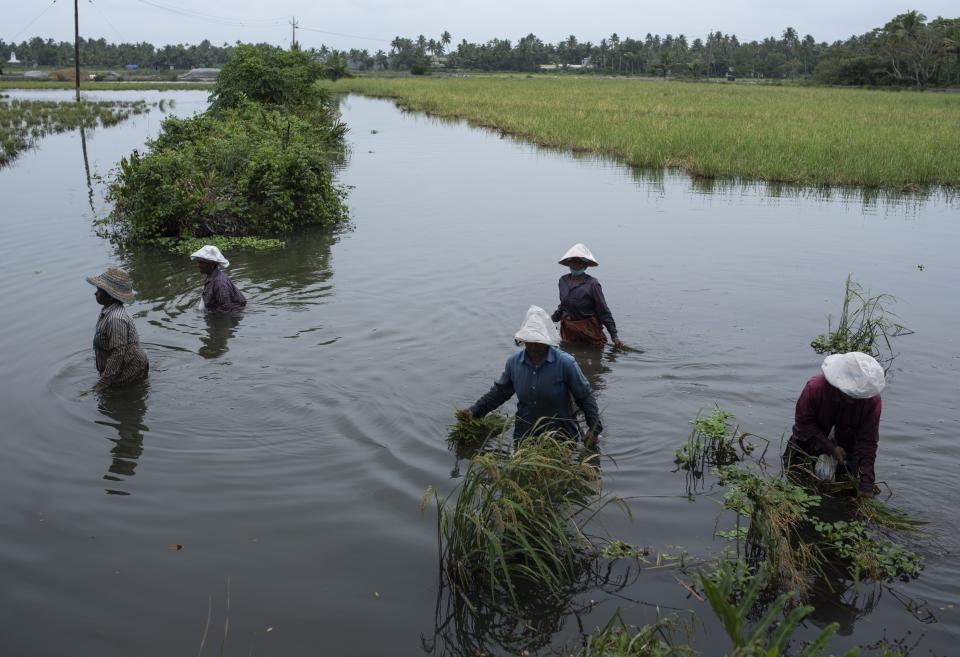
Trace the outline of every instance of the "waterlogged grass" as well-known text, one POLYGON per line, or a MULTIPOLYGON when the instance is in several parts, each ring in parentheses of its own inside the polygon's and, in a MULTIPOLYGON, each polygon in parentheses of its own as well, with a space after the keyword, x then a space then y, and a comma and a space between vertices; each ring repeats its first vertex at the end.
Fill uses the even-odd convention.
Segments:
MULTIPOLYGON (((161 90, 165 91, 178 90, 210 90, 214 83, 206 82, 168 82, 157 80, 155 81, 81 81, 81 91, 150 90, 161 90)), ((0 80, 0 89, 18 89, 25 90, 48 89, 75 89, 75 83, 71 81, 42 80, 38 81, 0 80)))
POLYGON ((38 140, 47 135, 80 128, 92 128, 98 125, 111 126, 123 121, 133 114, 140 114, 150 110, 145 101, 121 102, 96 102, 84 101, 79 103, 12 99, 4 97, 0 99, 0 167, 9 163, 22 151, 34 146, 38 140))
POLYGON ((214 245, 223 252, 234 252, 240 250, 267 251, 280 249, 285 246, 285 242, 280 239, 252 237, 242 237, 214 235, 200 238, 158 238, 152 241, 172 252, 182 255, 189 255, 198 250, 205 245, 214 245))
POLYGON ((583 528, 601 508, 612 501, 622 502, 599 494, 599 469, 596 464, 597 455, 577 458, 574 444, 552 433, 525 438, 511 455, 496 451, 479 454, 472 459, 460 485, 447 498, 441 498, 430 488, 424 496, 423 505, 433 496, 437 504, 441 560, 446 579, 465 601, 480 595, 488 599, 506 598, 516 606, 520 590, 531 585, 555 593, 579 577, 596 549, 583 528))
POLYGON ((960 188, 960 95, 819 88, 708 84, 538 76, 529 78, 482 77, 468 78, 353 78, 325 84, 331 90, 394 98, 404 107, 446 117, 462 118, 542 145, 608 155, 637 167, 682 169, 694 175, 711 178, 724 177, 815 185, 861 186, 911 191, 937 186, 960 188))

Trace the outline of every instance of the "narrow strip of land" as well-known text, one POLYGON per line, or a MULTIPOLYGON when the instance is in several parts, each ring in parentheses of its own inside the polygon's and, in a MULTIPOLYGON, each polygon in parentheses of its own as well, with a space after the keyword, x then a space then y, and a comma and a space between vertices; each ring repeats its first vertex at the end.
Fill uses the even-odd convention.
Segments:
POLYGON ((937 187, 960 188, 960 94, 903 92, 824 88, 684 83, 595 78, 534 76, 520 77, 353 78, 325 84, 329 89, 395 99, 404 107, 446 117, 460 118, 547 146, 610 155, 638 168, 680 168, 698 177, 726 177, 802 184, 871 187, 910 191, 937 187))

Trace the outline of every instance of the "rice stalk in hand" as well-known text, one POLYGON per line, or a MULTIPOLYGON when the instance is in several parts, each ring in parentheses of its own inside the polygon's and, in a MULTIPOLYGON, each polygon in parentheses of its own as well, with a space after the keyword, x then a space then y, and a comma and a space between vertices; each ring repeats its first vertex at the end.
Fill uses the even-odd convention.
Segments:
POLYGON ((470 458, 485 447, 491 439, 503 436, 512 424, 512 418, 500 412, 492 412, 481 418, 469 419, 464 410, 456 409, 455 414, 457 422, 449 427, 448 442, 455 451, 458 458, 470 458))

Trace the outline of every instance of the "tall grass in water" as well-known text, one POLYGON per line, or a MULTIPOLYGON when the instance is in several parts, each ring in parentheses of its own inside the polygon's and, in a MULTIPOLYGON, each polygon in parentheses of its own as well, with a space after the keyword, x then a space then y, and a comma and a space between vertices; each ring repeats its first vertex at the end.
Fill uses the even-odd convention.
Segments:
POLYGON ((438 530, 443 571, 451 585, 467 598, 473 592, 493 598, 505 595, 516 605, 522 587, 527 583, 543 587, 548 591, 560 591, 568 583, 577 579, 591 555, 592 544, 583 527, 608 503, 614 500, 626 508, 622 501, 600 495, 597 456, 575 457, 575 445, 559 434, 548 433, 523 439, 513 453, 487 452, 473 458, 458 488, 442 499, 429 488, 422 504, 433 494, 438 508, 438 530))
POLYGON ((499 76, 459 78, 356 78, 327 84, 329 89, 397 99, 403 107, 446 117, 461 118, 541 145, 611 156, 633 166, 656 169, 677 168, 702 177, 773 181, 811 185, 831 185, 916 190, 938 185, 957 188, 960 178, 960 98, 955 94, 892 93, 880 91, 664 82, 540 76, 521 78, 499 76))
MULTIPOLYGON (((786 654, 802 621, 814 611, 814 607, 793 605, 793 594, 785 593, 763 607, 763 613, 756 622, 749 622, 748 618, 757 605, 763 589, 764 578, 762 574, 749 578, 746 586, 741 586, 729 563, 713 577, 700 574, 700 584, 713 613, 721 622, 733 648, 723 654, 727 657, 775 657, 786 654)), ((618 610, 606 627, 587 638, 585 647, 578 653, 578 657, 683 657, 700 654, 691 646, 678 640, 676 629, 680 622, 676 615, 662 619, 651 625, 640 627, 632 636, 621 618, 618 610)), ((826 657, 829 642, 839 629, 839 623, 831 623, 796 654, 800 657, 826 657)), ((856 657, 859 653, 859 647, 845 652, 843 657, 856 657)))
POLYGON ((897 300, 892 295, 886 294, 871 296, 864 292, 862 286, 852 279, 852 275, 848 275, 845 286, 844 298, 841 312, 834 330, 829 316, 827 333, 819 335, 811 341, 811 347, 818 353, 838 354, 858 351, 872 355, 887 368, 895 357, 890 339, 912 333, 907 327, 899 323, 895 314, 887 308, 897 300))

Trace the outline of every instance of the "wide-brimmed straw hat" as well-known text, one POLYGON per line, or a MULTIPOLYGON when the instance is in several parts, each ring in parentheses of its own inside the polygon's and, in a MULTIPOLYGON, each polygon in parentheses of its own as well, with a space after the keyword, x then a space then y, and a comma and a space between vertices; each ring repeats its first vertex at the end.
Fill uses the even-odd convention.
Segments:
POLYGON ((822 370, 828 382, 848 396, 857 399, 867 399, 880 394, 885 386, 885 374, 881 365, 870 355, 860 352, 848 352, 850 353, 828 355, 823 361, 822 370))
POLYGON ((563 257, 559 260, 559 264, 564 265, 568 265, 568 261, 574 259, 578 259, 586 261, 589 266, 598 266, 598 263, 589 249, 583 243, 577 243, 567 251, 563 257))
POLYGON ((559 345, 560 337, 549 314, 542 308, 532 305, 528 310, 524 323, 514 337, 517 342, 525 342, 546 344, 555 347, 559 345))
POLYGON ((106 272, 98 276, 86 277, 86 281, 92 285, 104 291, 113 298, 122 302, 127 303, 133 300, 135 295, 129 275, 125 271, 115 268, 108 268, 106 272))
POLYGON ((195 260, 202 260, 215 263, 224 268, 229 267, 229 262, 222 254, 218 247, 211 245, 206 245, 189 256, 195 260))

